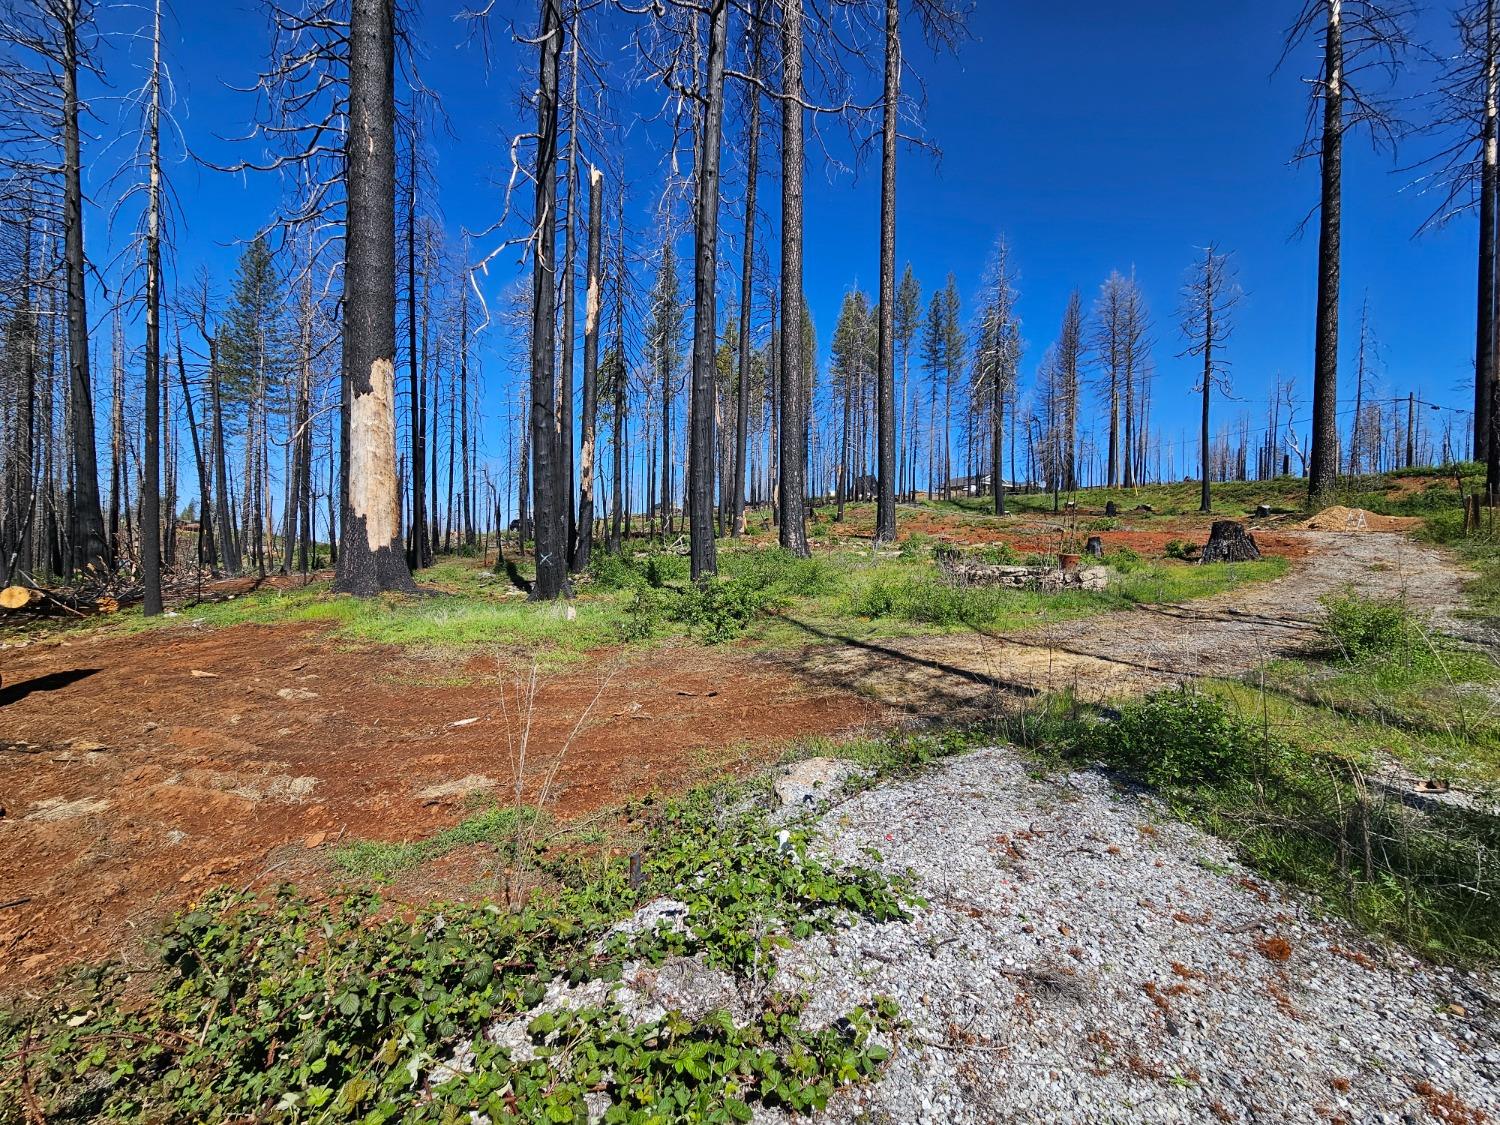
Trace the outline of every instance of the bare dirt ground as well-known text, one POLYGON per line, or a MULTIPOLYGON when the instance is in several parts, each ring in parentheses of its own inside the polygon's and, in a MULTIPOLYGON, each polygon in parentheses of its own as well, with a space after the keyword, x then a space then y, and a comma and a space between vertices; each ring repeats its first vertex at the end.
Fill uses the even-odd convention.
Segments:
POLYGON ((1279 534, 1298 546, 1292 570, 1280 580, 1252 585, 1182 605, 1152 605, 1005 636, 970 633, 892 641, 829 643, 825 635, 788 659, 799 672, 817 681, 852 686, 879 703, 925 718, 1013 703, 1016 699, 1068 688, 1090 701, 1177 683, 1194 677, 1236 675, 1276 656, 1303 649, 1316 640, 1322 597, 1348 587, 1370 595, 1400 595, 1442 628, 1457 628, 1452 614, 1461 603, 1462 574, 1438 551, 1392 533, 1345 534, 1304 531, 1279 534))
MULTIPOLYGON (((313 625, 160 631, 121 638, 75 633, 0 654, 0 991, 40 983, 66 965, 133 948, 133 937, 213 885, 254 886, 284 880, 328 882, 328 849, 343 838, 417 840, 461 819, 472 790, 511 785, 506 732, 519 729, 513 695, 508 718, 500 706, 500 676, 491 657, 474 657, 466 666, 438 665, 386 649, 339 647, 313 625)), ((554 809, 575 817, 645 793, 681 790, 708 777, 766 765, 788 741, 857 729, 877 716, 868 700, 730 650, 695 647, 610 656, 545 679, 536 702, 531 753, 563 744, 586 706, 599 695, 557 778, 554 809)), ((455 896, 473 872, 451 862, 424 873, 455 896)))
MULTIPOLYGON (((316 625, 279 625, 115 636, 72 633, 0 654, 0 993, 43 982, 68 965, 134 949, 155 922, 214 885, 259 886, 278 881, 332 885, 328 848, 345 839, 418 840, 462 819, 471 792, 510 785, 506 736, 518 719, 500 708, 500 675, 491 657, 439 665, 390 649, 337 645, 316 625)), ((813 635, 802 651, 773 657, 691 646, 606 655, 547 680, 538 699, 534 745, 559 746, 597 693, 590 719, 559 774, 553 809, 564 817, 581 816, 648 792, 680 790, 713 776, 764 766, 791 741, 852 731, 891 714, 939 718, 1071 685, 1087 698, 1145 689, 1197 675, 1234 673, 1312 640, 1321 596, 1349 585, 1373 593, 1401 593, 1443 623, 1459 600, 1460 576, 1440 554, 1395 535, 1282 532, 1266 547, 1299 560, 1287 577, 1179 607, 1156 606, 1005 637, 968 634, 876 643, 813 635)), ((459 897, 480 891, 475 857, 456 853, 397 883, 401 895, 459 897)))

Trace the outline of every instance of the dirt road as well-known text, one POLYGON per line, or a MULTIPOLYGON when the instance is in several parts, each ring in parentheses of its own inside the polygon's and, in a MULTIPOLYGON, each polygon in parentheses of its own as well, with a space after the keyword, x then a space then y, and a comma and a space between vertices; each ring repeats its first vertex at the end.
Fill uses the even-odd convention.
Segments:
POLYGON ((1305 531, 1282 533, 1306 545, 1306 553, 1281 580, 1251 585, 1182 605, 1152 605, 1004 636, 972 633, 881 642, 813 643, 791 658, 798 671, 814 679, 853 687, 881 703, 921 717, 937 717, 1068 688, 1087 700, 1161 687, 1196 677, 1237 675, 1273 657, 1303 649, 1316 640, 1323 597, 1347 588, 1375 596, 1401 596, 1442 630, 1458 627, 1454 614, 1462 602, 1463 573, 1436 549, 1390 533, 1349 534, 1305 531))

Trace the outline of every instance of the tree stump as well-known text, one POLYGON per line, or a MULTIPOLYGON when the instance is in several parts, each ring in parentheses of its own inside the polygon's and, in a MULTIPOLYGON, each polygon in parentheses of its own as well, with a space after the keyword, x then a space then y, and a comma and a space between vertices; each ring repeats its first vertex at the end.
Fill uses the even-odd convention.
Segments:
POLYGON ((1085 550, 1087 554, 1097 558, 1102 559, 1104 555, 1104 551, 1102 537, 1095 535, 1088 538, 1085 550))
POLYGON ((1213 523, 1208 541, 1202 551, 1201 560, 1204 564, 1219 562, 1242 562, 1260 560, 1261 554, 1253 537, 1243 525, 1234 521, 1220 520, 1213 523))
POLYGON ((1119 511, 1117 503, 1113 500, 1106 502, 1105 511, 1106 517, 1116 517, 1119 511))
POLYGON ((1255 514, 1257 518, 1265 518, 1271 516, 1271 508, 1265 504, 1259 504, 1256 509, 1255 514))

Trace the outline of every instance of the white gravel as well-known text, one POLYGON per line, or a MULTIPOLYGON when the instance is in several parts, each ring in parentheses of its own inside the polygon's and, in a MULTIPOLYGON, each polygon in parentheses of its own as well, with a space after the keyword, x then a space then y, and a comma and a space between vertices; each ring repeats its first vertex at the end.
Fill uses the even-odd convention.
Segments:
POLYGON ((911 868, 929 905, 910 924, 863 924, 799 944, 781 957, 777 985, 810 993, 809 1021, 830 1021, 877 993, 893 996, 911 1023, 878 1081, 839 1092, 821 1121, 943 1122, 1476 1122, 1500 1116, 1500 1007, 1493 979, 1435 967, 1374 946, 1342 922, 1320 920, 1304 904, 1231 861, 1225 844, 1173 820, 1150 799, 1120 794, 1096 772, 1035 778, 1016 754, 999 747, 969 754, 907 781, 874 788, 831 809, 822 822, 834 854, 864 863, 863 848, 876 847, 891 870, 911 868))

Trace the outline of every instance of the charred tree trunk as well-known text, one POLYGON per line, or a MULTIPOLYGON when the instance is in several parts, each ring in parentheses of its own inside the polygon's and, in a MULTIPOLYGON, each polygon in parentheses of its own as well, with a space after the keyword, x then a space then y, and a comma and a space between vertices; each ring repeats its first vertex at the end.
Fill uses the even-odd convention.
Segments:
POLYGON ((74 571, 92 567, 107 568, 112 560, 100 504, 89 348, 89 331, 86 302, 86 268, 82 206, 78 76, 80 61, 78 39, 80 17, 78 0, 63 0, 60 8, 63 51, 61 68, 63 135, 63 213, 70 404, 72 482, 70 512, 71 567, 74 571))
POLYGON ((595 512, 595 465, 597 438, 598 394, 598 347, 602 300, 601 260, 602 254, 602 200, 603 174, 598 168, 589 167, 589 215, 583 369, 581 456, 579 476, 579 498, 573 569, 580 572, 589 566, 593 543, 595 512))
MULTIPOLYGON (((745 528, 746 474, 749 422, 749 388, 751 369, 751 329, 753 305, 753 271, 756 224, 756 203, 759 169, 759 145, 761 98, 759 90, 752 85, 749 89, 749 116, 747 124, 747 159, 739 334, 739 343, 731 533, 732 538, 740 538, 745 528)), ((752 12, 750 72, 753 81, 760 78, 762 45, 762 4, 757 0, 752 12)))
POLYGON ((625 288, 627 282, 624 213, 624 183, 620 183, 619 216, 619 234, 617 250, 615 309, 615 363, 611 371, 613 398, 613 466, 609 551, 618 554, 622 548, 622 532, 628 528, 629 495, 623 478, 625 474, 627 441, 626 413, 628 406, 628 377, 624 350, 625 288))
POLYGON ((347 487, 335 589, 365 597, 384 591, 416 592, 402 547, 395 444, 395 249, 394 0, 352 0, 349 33, 349 116, 346 146, 347 212, 343 347, 343 407, 347 417, 347 487))
POLYGON ((804 558, 810 555, 805 526, 806 476, 806 406, 804 388, 802 255, 803 239, 804 147, 802 0, 783 0, 782 197, 781 396, 779 540, 782 547, 804 558))
POLYGON ((562 271, 562 348, 558 411, 559 451, 558 469, 564 524, 563 548, 566 558, 571 558, 576 533, 573 503, 575 494, 574 465, 574 366, 576 337, 575 246, 575 229, 578 204, 577 147, 578 115, 578 75, 579 45, 577 16, 575 11, 572 29, 569 105, 568 145, 566 158, 567 192, 562 271))
POLYGON ((160 113, 160 0, 155 4, 150 105, 148 109, 148 188, 145 245, 146 267, 145 350, 145 426, 141 524, 143 595, 143 614, 149 617, 162 613, 161 569, 160 448, 161 342, 160 338, 161 276, 161 177, 159 131, 160 113))
POLYGON ((694 274, 695 306, 692 375, 689 416, 689 461, 687 481, 691 576, 694 582, 717 571, 714 529, 714 476, 717 318, 716 311, 717 256, 720 162, 729 0, 710 0, 709 31, 705 101, 696 165, 697 188, 694 274))
POLYGON ((414 114, 410 142, 410 162, 407 189, 406 272, 407 329, 410 408, 411 470, 411 512, 408 538, 408 565, 414 570, 431 564, 432 559, 427 535, 426 498, 426 466, 425 397, 422 385, 422 373, 418 363, 417 275, 416 267, 417 193, 417 160, 418 138, 416 119, 414 114))
POLYGON ((559 60, 564 35, 560 0, 541 0, 535 205, 534 212, 536 226, 531 353, 531 431, 536 577, 531 594, 532 600, 551 600, 571 595, 567 572, 567 496, 562 487, 567 475, 562 471, 554 394, 556 240, 557 156, 559 60))
POLYGON ((876 543, 893 542, 896 536, 895 395, 894 376, 895 294, 896 154, 901 68, 900 15, 898 0, 885 0, 885 58, 881 193, 880 266, 877 383, 878 498, 874 539, 876 543))
POLYGON ((1337 483, 1337 364, 1340 274, 1343 48, 1340 0, 1328 0, 1325 56, 1317 294, 1309 495, 1312 506, 1323 506, 1333 498, 1337 483))
POLYGON ((215 511, 218 524, 219 548, 227 573, 237 575, 243 567, 237 534, 231 521, 231 507, 230 503, 220 367, 218 363, 217 333, 208 337, 211 399, 211 438, 214 448, 214 473, 215 511))

